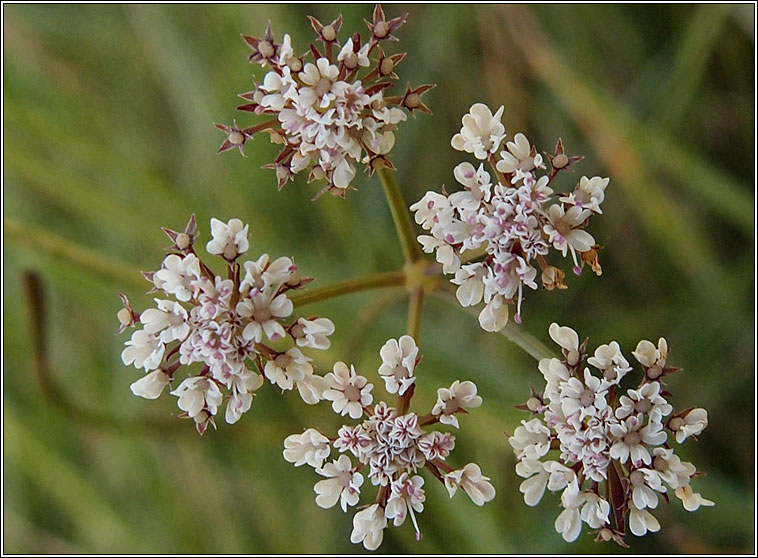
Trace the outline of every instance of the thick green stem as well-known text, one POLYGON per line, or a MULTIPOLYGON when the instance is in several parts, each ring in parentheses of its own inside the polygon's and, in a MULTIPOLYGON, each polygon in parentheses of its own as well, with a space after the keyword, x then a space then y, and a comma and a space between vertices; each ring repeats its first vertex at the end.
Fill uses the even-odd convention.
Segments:
POLYGON ((406 262, 413 262, 421 260, 423 256, 415 235, 408 207, 404 201, 393 172, 387 168, 376 171, 382 183, 387 200, 390 207, 393 219, 406 262))
POLYGON ((347 280, 287 295, 295 307, 300 307, 315 302, 332 298, 351 293, 385 287, 396 286, 401 286, 405 284, 405 272, 401 269, 347 280))

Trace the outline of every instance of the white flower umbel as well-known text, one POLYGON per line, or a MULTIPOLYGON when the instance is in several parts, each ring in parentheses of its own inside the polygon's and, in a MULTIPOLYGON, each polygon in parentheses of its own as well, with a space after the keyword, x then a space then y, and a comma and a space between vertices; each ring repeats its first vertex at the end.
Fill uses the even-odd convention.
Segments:
POLYGON ((374 13, 374 34, 365 42, 356 32, 341 42, 338 37, 342 22, 341 17, 325 27, 312 17, 311 22, 326 50, 322 53, 314 45, 305 56, 295 56, 292 38, 285 34, 281 45, 277 44, 269 24, 264 37, 242 36, 253 51, 249 59, 270 69, 252 91, 240 96, 247 101, 239 110, 269 117, 265 122, 243 129, 233 126, 215 125, 228 136, 218 151, 240 148, 258 133, 267 133, 273 142, 283 146, 275 162, 266 166, 275 170, 280 189, 298 173, 309 169, 308 181, 327 180, 327 186, 321 191, 344 197, 354 180, 359 165, 364 165, 369 173, 385 168, 395 169, 388 157, 395 141, 394 133, 399 123, 416 110, 430 113, 421 96, 434 86, 425 85, 412 89, 408 87, 403 95, 387 95, 399 76, 393 71, 406 54, 386 55, 378 45, 389 39, 397 39, 390 33, 403 25, 406 15, 387 21, 379 6, 374 13))
POLYGON ((122 353, 123 362, 152 373, 133 383, 131 389, 134 394, 147 399, 158 398, 166 385, 176 385, 179 371, 184 366, 199 363, 203 367, 171 393, 179 396, 179 406, 185 412, 182 416, 194 418, 199 433, 206 432, 208 423, 215 426, 214 418, 223 399, 227 400, 225 418, 230 425, 236 422, 251 408, 254 392, 264 383, 262 374, 284 391, 296 389, 305 403, 314 404, 321 400, 325 387, 323 377, 314 374, 308 357, 298 348, 326 349, 334 329, 332 322, 325 318, 292 316, 294 309, 288 293, 305 285, 311 280, 299 277, 297 265, 286 256, 272 261, 265 253, 255 261, 237 262, 238 257, 249 249, 248 226, 233 218, 227 223, 212 218, 213 239, 208 244, 208 250, 222 258, 229 277, 219 276, 195 255, 196 223, 193 215, 183 233, 163 229, 174 243, 158 271, 144 274, 162 296, 154 299, 155 306, 137 314, 123 296, 124 306, 119 313, 122 331, 128 327, 137 327, 122 353), (278 351, 265 344, 276 340, 278 351))
POLYGON ((689 512, 714 503, 691 490, 690 481, 699 474, 691 463, 682 462, 670 447, 673 437, 680 443, 688 436, 702 432, 707 425, 707 411, 697 408, 674 414, 658 379, 679 370, 665 365, 669 347, 662 337, 657 346, 642 340, 633 353, 642 366, 644 374, 637 388, 622 391, 618 384, 632 371, 617 342, 600 345, 592 355, 573 329, 553 323, 549 329, 550 337, 560 346, 563 358, 544 358, 538 364, 547 384, 541 394, 533 391, 529 401, 518 408, 532 412, 532 418, 517 428, 509 440, 517 459, 516 474, 524 479, 519 488, 527 505, 537 506, 546 491, 561 492, 562 511, 555 521, 555 529, 569 542, 579 538, 584 523, 597 532, 596 540, 613 540, 625 546, 626 525, 636 537, 660 530, 660 524, 650 511, 656 509, 663 495, 667 502, 670 487, 689 512))
POLYGON ((549 171, 537 149, 519 132, 497 156, 506 131, 501 122, 503 106, 495 114, 485 105, 477 102, 463 118, 463 128, 451 139, 454 149, 470 153, 490 166, 491 174, 480 164, 478 170, 468 161, 454 167, 453 176, 464 189, 451 193, 430 191, 410 207, 418 224, 431 234, 417 236, 424 252, 435 252, 436 260, 443 265, 443 274, 454 274, 451 282, 459 286, 456 295, 462 306, 473 306, 485 302, 479 317, 481 327, 488 331, 500 331, 508 322, 510 305, 515 306, 514 321, 522 323, 521 306, 527 289, 538 290, 538 272, 544 289, 566 288, 564 271, 547 262, 546 256, 571 257, 574 272, 579 274, 586 263, 599 276, 602 271, 597 259, 598 247, 593 236, 584 230, 592 215, 602 213, 600 205, 604 200, 608 179, 581 177, 573 192, 562 194, 553 192, 555 176, 582 158, 566 156, 559 141, 555 155, 548 155, 552 167, 549 171))
POLYGON ((414 377, 416 367, 421 360, 415 340, 408 335, 396 339, 389 339, 381 349, 382 363, 379 372, 385 380, 387 391, 398 396, 398 405, 394 407, 382 400, 370 407, 372 385, 351 366, 339 361, 324 379, 328 387, 324 393, 324 399, 331 401, 333 410, 341 415, 361 420, 358 424, 341 426, 334 437, 328 438, 313 428, 285 439, 284 457, 297 465, 307 463, 317 468, 317 473, 326 478, 317 482, 314 488, 318 505, 325 508, 334 506, 339 501, 344 512, 348 506, 359 506, 354 519, 351 541, 372 550, 380 545, 389 520, 394 526, 402 526, 409 515, 417 538, 421 538, 419 515, 425 508, 424 478, 418 473, 425 468, 447 488, 451 496, 460 488, 479 506, 495 498, 495 489, 478 465, 471 463, 460 469, 455 469, 447 463, 455 447, 455 436, 447 432, 430 429, 432 425, 458 425, 455 414, 480 406, 482 402, 473 383, 456 381, 451 387, 439 390, 438 402, 432 412, 421 416, 409 409, 414 389, 401 390, 403 383, 386 380, 414 377), (377 488, 375 501, 362 507, 358 503, 359 495, 367 493, 363 475, 377 488), (325 465, 330 446, 339 452, 339 458, 325 465))

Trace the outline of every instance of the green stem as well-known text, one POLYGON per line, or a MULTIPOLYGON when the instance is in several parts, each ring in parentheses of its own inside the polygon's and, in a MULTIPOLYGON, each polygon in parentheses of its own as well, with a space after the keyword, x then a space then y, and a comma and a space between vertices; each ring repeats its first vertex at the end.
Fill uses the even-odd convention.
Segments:
POLYGON ((387 168, 377 171, 390 207, 397 234, 400 241, 406 262, 413 262, 421 260, 423 256, 415 235, 409 211, 404 201, 393 172, 387 168))
MULTIPOLYGON (((524 330, 522 326, 516 325, 509 321, 505 327, 498 332, 512 342, 538 361, 544 358, 550 358, 556 356, 547 346, 535 337, 524 330)), ((472 307, 465 308, 461 306, 453 293, 443 287, 432 293, 443 299, 473 316, 478 316, 479 311, 472 307)))
POLYGON ((31 224, 4 216, 3 227, 7 239, 30 248, 34 251, 44 252, 52 256, 61 258, 82 268, 87 269, 108 280, 120 283, 127 283, 138 286, 144 290, 146 286, 145 279, 130 266, 115 260, 104 254, 31 224))
POLYGON ((419 339, 420 333, 421 320, 423 307, 424 291, 422 285, 416 285, 409 294, 409 306, 407 322, 407 334, 417 340, 419 339))
POLYGON ((385 287, 396 286, 401 286, 405 284, 405 272, 401 269, 342 281, 320 287, 318 287, 300 292, 292 293, 289 297, 295 307, 297 307, 351 293, 385 287))

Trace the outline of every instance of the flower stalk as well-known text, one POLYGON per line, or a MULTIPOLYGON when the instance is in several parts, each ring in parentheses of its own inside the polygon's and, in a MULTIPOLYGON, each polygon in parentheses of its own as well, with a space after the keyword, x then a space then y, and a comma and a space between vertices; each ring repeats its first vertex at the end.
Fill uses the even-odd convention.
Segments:
POLYGON ((370 275, 338 282, 320 287, 317 287, 297 293, 292 293, 289 297, 295 307, 301 307, 305 305, 340 296, 347 294, 380 288, 396 286, 401 286, 405 284, 405 273, 403 269, 370 275))
POLYGON ((421 249, 416 239, 407 206, 403 198, 392 170, 385 168, 377 171, 380 179, 389 205, 396 230, 403 252, 404 257, 406 262, 416 262, 423 258, 421 249))

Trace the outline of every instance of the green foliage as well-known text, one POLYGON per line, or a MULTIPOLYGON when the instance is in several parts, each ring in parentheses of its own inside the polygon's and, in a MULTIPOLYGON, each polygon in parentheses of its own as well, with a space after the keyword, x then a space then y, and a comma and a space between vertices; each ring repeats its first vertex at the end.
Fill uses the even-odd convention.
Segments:
MULTIPOLYGON (((150 300, 138 271, 158 268, 167 242, 159 227, 180 228, 195 211, 203 240, 209 239, 209 217, 243 219, 251 228, 251 254, 290 255, 319 285, 401 266, 402 255, 378 178, 359 178, 345 201, 327 196, 311 204, 317 187, 300 178, 277 193, 274 172, 259 169, 277 153, 263 136, 246 145, 247 158, 215 152, 223 139, 212 122, 254 124, 253 116, 233 110, 261 68, 249 65, 240 33, 261 34, 270 18, 277 36, 290 32, 297 51, 304 51, 311 36, 305 13, 327 20, 342 11, 345 31, 362 30, 371 6, 39 5, 4 5, 4 338, 4 553, 330 553, 363 551, 349 542, 350 516, 315 506, 312 470, 295 469, 281 458, 282 438, 309 425, 338 425, 327 407, 304 407, 295 394, 264 387, 241 422, 198 437, 190 423, 174 419, 177 409, 171 396, 152 403, 132 397, 128 387, 141 373, 123 366, 119 357, 125 336, 114 337, 120 290, 142 309, 150 300), (23 274, 30 269, 40 277, 46 300, 47 354, 56 390, 45 390, 38 380, 23 274)), ((522 130, 545 150, 561 135, 569 153, 587 155, 576 172, 611 177, 603 214, 590 231, 602 244, 603 276, 567 277, 568 291, 528 293, 522 327, 545 342, 550 321, 570 325, 596 345, 617 338, 628 355, 639 339, 665 336, 673 350, 669 362, 686 370, 670 379, 677 409, 697 404, 709 410, 710 427, 685 453, 706 475, 696 487, 718 504, 690 515, 676 502, 657 511, 663 531, 631 542, 634 553, 749 553, 754 536, 754 213, 753 15, 749 6, 635 5, 444 6, 414 5, 396 48, 410 53, 398 69, 402 82, 439 84, 425 98, 435 116, 421 115, 401 125, 392 159, 407 203, 452 180, 452 167, 463 159, 448 144, 473 101, 504 106, 508 136, 522 130)), ((618 552, 612 545, 595 545, 587 534, 568 546, 553 529, 558 501, 529 509, 523 504, 505 436, 524 416, 512 407, 528 398, 528 385, 542 383, 534 361, 502 337, 480 331, 475 319, 440 299, 430 298, 425 305, 416 407, 433 404, 436 388, 455 379, 471 379, 478 384, 485 405, 464 418, 457 454, 479 462, 496 486, 498 497, 482 509, 460 496, 450 503, 444 488, 428 479, 427 511, 420 518, 424 539, 416 544, 410 525, 386 531, 383 553, 507 553, 618 552)), ((358 369, 371 377, 379 363, 378 348, 405 329, 405 304, 395 297, 377 309, 377 291, 318 303, 308 311, 332 317, 337 327, 332 349, 315 363, 322 372, 351 352, 358 369)))

